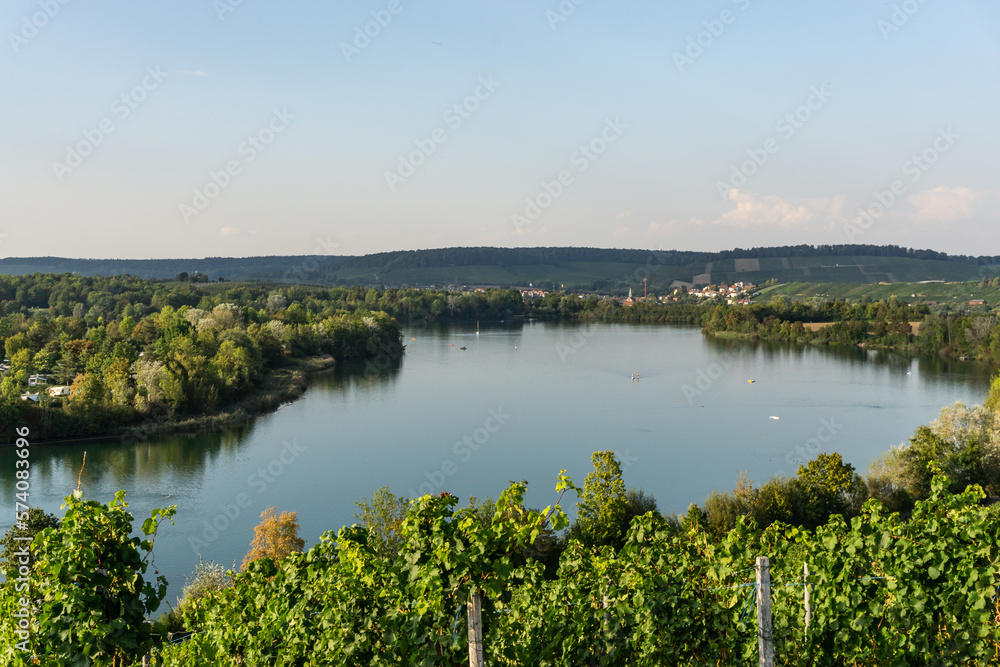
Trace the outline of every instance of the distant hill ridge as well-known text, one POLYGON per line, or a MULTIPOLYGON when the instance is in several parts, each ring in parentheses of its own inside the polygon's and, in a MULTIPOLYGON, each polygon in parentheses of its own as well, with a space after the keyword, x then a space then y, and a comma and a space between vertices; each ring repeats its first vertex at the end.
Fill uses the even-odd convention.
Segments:
POLYGON ((951 255, 931 250, 919 250, 895 246, 845 244, 739 248, 713 253, 696 251, 559 247, 502 248, 492 247, 463 247, 385 252, 359 256, 306 255, 233 258, 211 257, 196 259, 81 259, 50 257, 0 257, 0 273, 17 275, 37 272, 94 275, 130 274, 141 278, 169 280, 180 274, 202 273, 210 280, 255 280, 330 285, 475 285, 559 287, 613 291, 641 283, 645 276, 652 288, 739 281, 760 283, 772 277, 780 281, 852 283, 913 282, 924 280, 972 280, 1000 275, 1000 256, 951 255))

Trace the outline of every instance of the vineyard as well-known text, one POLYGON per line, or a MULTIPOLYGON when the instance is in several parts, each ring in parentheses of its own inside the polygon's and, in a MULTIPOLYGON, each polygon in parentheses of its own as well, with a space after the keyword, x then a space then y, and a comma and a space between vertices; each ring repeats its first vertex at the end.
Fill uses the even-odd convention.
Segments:
MULTIPOLYGON (((946 478, 937 476, 929 499, 919 502, 910 520, 884 513, 876 500, 848 525, 839 515, 813 532, 776 524, 761 532, 742 520, 723 540, 713 543, 699 526, 686 523, 680 531, 655 512, 634 519, 622 550, 586 549, 572 542, 563 554, 557 578, 546 580, 541 565, 520 555, 546 526, 560 531, 568 522, 558 504, 539 512, 523 508, 524 485, 514 484, 500 495, 493 518, 484 520, 456 506, 454 495, 425 496, 413 502, 401 528, 405 544, 395 560, 379 556, 369 544, 367 531, 356 526, 325 534, 314 548, 274 562, 269 557, 252 563, 229 587, 193 602, 184 615, 189 631, 152 647, 152 665, 469 665, 468 602, 482 600, 482 650, 488 665, 757 665, 758 631, 754 607, 754 561, 759 554, 769 556, 775 665, 1000 665, 1000 568, 1000 514, 980 503, 983 493, 975 486, 958 495, 945 492, 946 478), (804 596, 808 588, 812 618, 806 629, 804 596)), ((59 541, 46 541, 32 578, 32 590, 43 598, 29 652, 15 651, 9 623, 0 631, 2 664, 90 664, 136 664, 149 647, 148 636, 130 647, 124 620, 105 627, 118 637, 114 661, 98 650, 93 614, 84 613, 86 595, 79 585, 54 585, 43 580, 47 573, 80 574, 83 568, 54 565, 84 545, 68 543, 71 532, 63 530, 59 541), (57 612, 76 610, 78 627, 57 612)), ((103 525, 92 502, 70 504, 70 524, 103 525), (72 518, 76 510, 89 512, 88 522, 72 518)), ((139 577, 134 605, 155 610, 155 591, 139 577)), ((14 609, 17 601, 6 586, 0 604, 4 612, 14 609)), ((563 475, 558 491, 577 488, 563 475)), ((121 519, 121 505, 105 508, 121 519)), ((124 526, 116 520, 114 530, 121 539, 124 526)))

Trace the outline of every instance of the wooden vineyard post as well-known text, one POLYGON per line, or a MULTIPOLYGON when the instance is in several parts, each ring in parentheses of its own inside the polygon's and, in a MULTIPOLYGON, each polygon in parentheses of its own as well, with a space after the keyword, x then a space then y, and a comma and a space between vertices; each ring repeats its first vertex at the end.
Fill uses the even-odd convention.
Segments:
POLYGON ((467 610, 468 641, 469 655, 469 667, 484 667, 482 620, 482 606, 481 597, 478 592, 474 591, 470 594, 467 610))
POLYGON ((759 667, 774 667, 774 656, 771 611, 770 580, 769 559, 765 556, 756 558, 757 608, 759 667))
POLYGON ((809 574, 808 564, 804 563, 804 596, 805 618, 805 628, 807 632, 811 619, 811 613, 812 613, 810 601, 810 585, 808 580, 809 574))

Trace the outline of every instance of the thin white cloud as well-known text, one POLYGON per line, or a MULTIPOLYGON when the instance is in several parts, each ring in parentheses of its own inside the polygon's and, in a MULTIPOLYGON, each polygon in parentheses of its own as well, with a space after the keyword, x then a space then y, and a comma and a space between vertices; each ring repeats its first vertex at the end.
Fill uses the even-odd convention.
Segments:
POLYGON ((914 222, 945 222, 969 219, 980 215, 996 212, 998 202, 1000 202, 1000 193, 993 191, 977 191, 961 186, 951 187, 939 186, 931 189, 915 193, 907 197, 907 202, 917 208, 913 216, 914 222))
POLYGON ((543 226, 541 227, 534 227, 534 225, 523 225, 514 229, 513 235, 527 235, 534 234, 541 235, 547 233, 547 228, 543 226))
POLYGON ((241 233, 240 229, 236 227, 231 227, 227 226, 220 229, 219 232, 219 236, 224 236, 222 237, 237 235, 241 233))
POLYGON ((743 189, 732 189, 729 193, 729 200, 736 203, 736 208, 729 211, 712 223, 739 228, 758 227, 774 227, 789 228, 799 226, 811 220, 814 214, 804 205, 798 205, 774 195, 759 195, 743 189))
POLYGON ((830 223, 843 220, 844 196, 840 195, 808 199, 785 198, 775 195, 759 195, 746 189, 732 189, 729 193, 729 199, 736 204, 736 208, 727 212, 717 219, 713 220, 711 224, 744 229, 753 228, 776 228, 780 229, 805 228, 824 228, 830 223))
POLYGON ((662 242, 667 238, 671 244, 676 245, 678 236, 693 228, 700 228, 705 225, 705 221, 698 218, 691 218, 686 220, 672 219, 664 221, 660 220, 650 222, 648 226, 642 233, 642 238, 651 244, 662 242))
POLYGON ((632 217, 632 210, 625 210, 627 211, 622 211, 616 214, 616 220, 623 220, 632 217))

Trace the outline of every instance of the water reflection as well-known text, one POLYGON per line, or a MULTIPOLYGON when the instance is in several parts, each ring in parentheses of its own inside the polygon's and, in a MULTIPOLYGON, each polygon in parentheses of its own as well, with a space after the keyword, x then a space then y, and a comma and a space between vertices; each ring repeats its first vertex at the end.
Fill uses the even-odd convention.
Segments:
POLYGON ((922 354, 913 356, 895 351, 883 349, 868 349, 855 346, 814 346, 785 342, 727 338, 704 336, 705 347, 717 356, 724 354, 756 357, 774 365, 803 362, 810 359, 833 365, 845 365, 851 368, 882 368, 903 374, 919 372, 922 381, 931 384, 947 384, 961 383, 985 394, 996 367, 989 364, 949 359, 936 355, 922 354))
MULTIPOLYGON (((127 485, 147 486, 168 476, 181 484, 194 484, 200 479, 204 468, 223 456, 237 452, 253 433, 256 419, 251 419, 239 424, 216 430, 153 435, 144 441, 137 442, 118 439, 87 439, 57 444, 33 445, 31 449, 31 483, 34 488, 63 489, 67 495, 80 483, 82 488, 95 488, 110 483, 125 489, 127 485), (86 466, 82 464, 86 451, 86 466)), ((15 464, 13 456, 0 459, 0 491, 6 494, 12 493, 15 464)))
MULTIPOLYGON (((627 470, 627 482, 653 493, 667 511, 682 511, 714 489, 729 488, 741 469, 761 479, 818 430, 823 418, 845 425, 831 445, 859 467, 934 417, 940 407, 954 400, 982 401, 992 369, 981 364, 948 361, 932 356, 913 358, 886 351, 704 337, 696 327, 546 322, 487 324, 437 325, 404 329, 406 353, 373 362, 344 361, 333 370, 313 375, 304 397, 275 411, 223 429, 154 436, 145 441, 95 440, 31 447, 31 504, 60 515, 59 504, 76 486, 84 449, 88 460, 81 481, 86 497, 106 501, 125 488, 137 523, 154 508, 178 504, 176 522, 156 541, 159 560, 175 595, 198 560, 189 541, 242 493, 255 503, 203 551, 206 558, 228 563, 246 553, 259 512, 268 505, 298 511, 307 544, 326 531, 353 522, 354 503, 385 484, 399 494, 450 473, 442 487, 465 497, 495 494, 511 479, 532 478, 528 502, 544 506, 553 500, 550 493, 555 473, 565 467, 580 481, 590 469, 590 453, 612 447, 641 461, 627 470), (305 453, 261 490, 249 481, 278 457, 284 442, 297 442, 305 453), (473 454, 455 445, 482 427, 491 409, 513 417, 473 454), (718 359, 735 360, 718 375, 712 370, 718 359), (693 402, 685 392, 690 385, 699 389, 693 402), (634 371, 642 372, 642 382, 629 380, 634 371)), ((0 450, 0 496, 13 499, 15 454, 11 448, 0 450)), ((0 508, 0 532, 12 525, 12 502, 0 508)))
MULTIPOLYGON (((287 404, 276 412, 256 417, 241 423, 214 430, 154 435, 138 442, 126 442, 121 439, 97 439, 31 447, 33 486, 70 491, 75 488, 84 450, 88 460, 81 479, 83 486, 116 485, 120 487, 153 485, 166 478, 181 486, 198 485, 205 469, 239 454, 261 424, 283 419, 282 411, 291 407, 287 404)), ((791 343, 701 336, 693 327, 670 327, 671 331, 700 337, 706 364, 721 357, 763 362, 768 368, 810 367, 812 372, 846 375, 843 371, 885 369, 895 375, 918 374, 924 386, 964 386, 978 396, 986 393, 994 368, 985 364, 952 360, 933 355, 908 356, 890 350, 872 350, 849 346, 808 346, 791 343)), ((422 356, 450 354, 463 347, 476 352, 478 342, 499 335, 518 346, 526 332, 564 338, 585 330, 611 341, 620 336, 664 329, 658 325, 610 325, 545 322, 490 323, 489 330, 466 324, 429 325, 405 330, 406 344, 419 337, 422 356)), ((408 361, 405 355, 373 361, 344 360, 331 370, 312 375, 306 396, 325 402, 350 396, 353 402, 389 396, 401 379, 408 361)), ((14 493, 15 456, 0 456, 0 491, 8 498, 14 493)))

